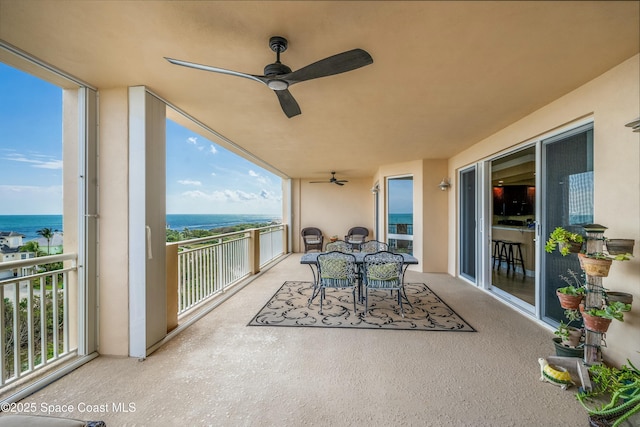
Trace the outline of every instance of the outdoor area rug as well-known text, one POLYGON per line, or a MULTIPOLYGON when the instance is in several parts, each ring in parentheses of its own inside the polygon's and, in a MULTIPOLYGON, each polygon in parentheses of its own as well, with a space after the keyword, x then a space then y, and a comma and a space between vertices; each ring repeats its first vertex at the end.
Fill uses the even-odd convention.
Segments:
POLYGON ((402 317, 397 301, 396 294, 392 297, 388 291, 369 291, 369 312, 364 316, 364 303, 356 304, 357 313, 353 314, 353 297, 350 289, 327 289, 323 305, 323 314, 319 314, 320 306, 320 295, 316 296, 312 303, 307 305, 313 290, 312 282, 287 281, 281 287, 250 322, 248 326, 291 326, 407 330, 436 331, 456 331, 475 332, 474 328, 467 323, 427 286, 422 283, 405 283, 406 294, 413 307, 403 301, 405 316, 402 317))

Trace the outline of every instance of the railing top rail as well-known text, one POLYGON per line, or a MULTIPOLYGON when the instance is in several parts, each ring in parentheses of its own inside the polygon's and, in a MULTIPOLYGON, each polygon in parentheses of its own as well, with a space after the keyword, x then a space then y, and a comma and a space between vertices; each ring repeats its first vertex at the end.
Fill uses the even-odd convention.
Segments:
POLYGON ((224 239, 225 238, 236 237, 241 238, 245 237, 249 237, 249 230, 242 230, 244 231, 221 234, 214 235, 200 238, 186 240, 175 242, 167 242, 167 245, 184 245, 201 243, 224 239))
POLYGON ((9 284, 13 284, 17 282, 21 282, 36 279, 43 277, 50 276, 56 274, 61 274, 76 270, 76 267, 67 267, 69 268, 58 269, 60 270, 47 271, 24 276, 14 277, 4 279, 0 279, 0 286, 4 286, 9 284))
POLYGON ((212 241, 236 236, 241 237, 249 237, 251 230, 257 230, 264 231, 270 229, 283 227, 283 224, 277 224, 264 227, 247 229, 239 231, 229 233, 219 234, 214 235, 200 238, 185 240, 176 242, 167 242, 167 245, 181 245, 194 244, 212 241))
POLYGON ((65 253, 61 254, 39 257, 31 258, 23 260, 9 261, 0 263, 0 270, 8 270, 12 269, 25 267, 29 267, 37 265, 47 264, 69 260, 77 261, 77 253, 65 253))

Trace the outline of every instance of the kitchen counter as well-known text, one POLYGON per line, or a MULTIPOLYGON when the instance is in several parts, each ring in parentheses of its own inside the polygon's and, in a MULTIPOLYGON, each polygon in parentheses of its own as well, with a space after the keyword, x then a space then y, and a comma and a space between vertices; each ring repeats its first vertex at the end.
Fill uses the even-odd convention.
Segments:
POLYGON ((498 225, 493 225, 492 228, 494 230, 510 230, 523 232, 532 233, 536 230, 533 228, 529 228, 526 226, 518 226, 498 225))

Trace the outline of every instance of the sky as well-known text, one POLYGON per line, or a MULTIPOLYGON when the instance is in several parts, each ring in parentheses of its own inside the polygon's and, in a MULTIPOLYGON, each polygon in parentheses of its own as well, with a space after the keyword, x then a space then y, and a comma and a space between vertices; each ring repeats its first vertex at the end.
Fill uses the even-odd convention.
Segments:
MULTIPOLYGON (((42 80, 0 63, 0 215, 49 214, 62 214, 62 93, 61 89, 42 80)), ((280 178, 197 134, 167 119, 166 145, 167 153, 167 214, 254 214, 281 215, 282 193, 280 178)))
POLYGON ((388 179, 388 189, 389 211, 390 214, 404 214, 413 213, 413 180, 405 178, 406 179, 388 179))

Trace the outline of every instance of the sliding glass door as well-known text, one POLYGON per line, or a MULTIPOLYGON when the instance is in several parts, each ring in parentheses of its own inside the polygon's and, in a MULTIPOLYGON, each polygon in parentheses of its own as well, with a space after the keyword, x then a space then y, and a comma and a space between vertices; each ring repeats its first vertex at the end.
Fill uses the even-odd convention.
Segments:
POLYGON ((558 226, 584 235, 583 226, 594 222, 593 201, 593 123, 585 121, 571 129, 544 136, 528 145, 500 155, 460 172, 460 253, 460 276, 476 282, 482 287, 551 325, 556 325, 566 318, 555 294, 556 289, 567 285, 566 278, 572 281, 574 272, 579 280, 582 273, 576 255, 563 256, 557 251, 545 253, 545 243, 551 231, 558 226), (475 259, 482 268, 476 269, 475 259), (480 190, 474 193, 476 185, 480 190))
POLYGON ((476 284, 477 244, 477 205, 476 166, 461 171, 459 176, 460 200, 460 251, 459 255, 460 263, 460 275, 476 284))
MULTIPOLYGON (((542 203, 544 220, 541 224, 541 235, 545 238, 557 227, 562 227, 570 231, 584 235, 583 225, 593 223, 593 126, 590 124, 542 141, 542 157, 544 166, 543 179, 543 194, 542 203)), ((567 285, 560 276, 571 278, 573 272, 580 276, 582 272, 576 255, 562 256, 557 250, 552 253, 542 252, 541 265, 541 317, 551 323, 564 320, 564 311, 560 306, 554 290, 567 285)))
POLYGON ((537 255, 535 242, 536 206, 536 146, 532 145, 492 160, 490 164, 491 176, 491 202, 489 207, 491 211, 491 240, 487 242, 491 256, 491 291, 533 313, 536 301, 535 288, 536 272, 535 268, 537 255))

